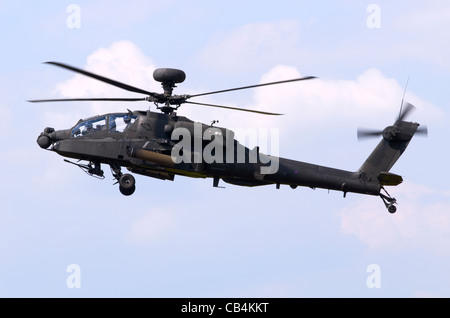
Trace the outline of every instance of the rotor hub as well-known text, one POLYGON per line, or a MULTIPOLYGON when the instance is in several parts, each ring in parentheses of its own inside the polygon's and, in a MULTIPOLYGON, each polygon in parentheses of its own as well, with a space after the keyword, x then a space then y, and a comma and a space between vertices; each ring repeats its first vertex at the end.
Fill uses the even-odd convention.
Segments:
POLYGON ((166 68, 157 68, 153 73, 153 77, 156 81, 161 82, 163 87, 165 96, 171 96, 173 89, 176 85, 175 84, 184 82, 186 75, 184 71, 178 69, 166 68))

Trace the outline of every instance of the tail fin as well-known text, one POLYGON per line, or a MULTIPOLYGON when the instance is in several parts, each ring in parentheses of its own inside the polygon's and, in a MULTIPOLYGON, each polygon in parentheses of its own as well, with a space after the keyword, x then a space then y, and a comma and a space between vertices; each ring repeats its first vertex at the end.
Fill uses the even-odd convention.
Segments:
POLYGON ((403 181, 401 177, 388 172, 400 157, 406 149, 411 139, 417 131, 419 124, 410 122, 406 122, 399 120, 392 126, 386 127, 380 134, 384 137, 365 161, 358 171, 360 173, 364 175, 369 180, 374 180, 378 179, 382 185, 397 185, 403 181))
POLYGON ((406 102, 405 109, 401 107, 399 116, 393 126, 386 127, 383 131, 363 130, 358 130, 358 138, 365 137, 382 136, 383 138, 365 161, 358 171, 362 179, 374 182, 378 182, 380 186, 380 190, 379 195, 390 213, 395 213, 397 209, 395 205, 397 202, 395 198, 391 197, 383 186, 395 186, 401 183, 403 180, 401 176, 388 172, 397 161, 406 149, 411 139, 416 133, 427 134, 427 128, 425 127, 418 129, 420 125, 417 123, 403 121, 404 119, 415 107, 406 102))

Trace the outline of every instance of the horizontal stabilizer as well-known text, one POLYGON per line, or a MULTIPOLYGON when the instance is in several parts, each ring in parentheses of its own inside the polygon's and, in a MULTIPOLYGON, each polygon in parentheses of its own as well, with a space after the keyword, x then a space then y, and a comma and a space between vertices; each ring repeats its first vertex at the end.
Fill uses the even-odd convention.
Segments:
POLYGON ((384 186, 396 186, 403 182, 403 180, 401 176, 392 173, 386 172, 381 172, 377 177, 380 182, 381 185, 384 186))

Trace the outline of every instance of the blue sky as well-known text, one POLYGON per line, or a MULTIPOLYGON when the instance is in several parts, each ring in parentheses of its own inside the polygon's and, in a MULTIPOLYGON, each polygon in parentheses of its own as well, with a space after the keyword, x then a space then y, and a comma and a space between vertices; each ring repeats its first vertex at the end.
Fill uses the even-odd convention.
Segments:
POLYGON ((65 2, 0 1, 0 17, 2 46, 0 134, 3 181, 0 185, 3 202, 0 214, 0 297, 450 297, 450 227, 450 193, 448 165, 450 44, 445 34, 450 28, 450 5, 444 1, 377 2, 361 1, 278 1, 273 5, 254 1, 126 1, 97 1, 65 2), (200 98, 196 101, 286 113, 278 118, 185 105, 177 113, 205 123, 218 119, 221 127, 279 129, 279 155, 285 157, 348 170, 357 170, 379 141, 356 141, 357 127, 383 128, 396 120, 408 76, 409 82, 404 98, 418 108, 409 119, 428 126, 428 138, 415 137, 392 171, 403 176, 404 183, 388 190, 399 202, 397 214, 390 215, 379 198, 350 194, 344 199, 341 192, 283 187, 242 188, 226 184, 224 189, 212 188, 212 181, 178 177, 172 182, 136 176, 137 190, 132 197, 122 197, 105 166, 106 178, 102 181, 86 176, 82 171, 63 162, 63 158, 39 148, 35 140, 44 127, 69 128, 81 118, 108 112, 149 108, 148 104, 63 103, 31 104, 25 100, 56 97, 119 97, 135 96, 105 84, 47 65, 44 61, 58 61, 84 68, 147 90, 160 91, 151 74, 156 67, 182 68, 188 76, 175 92, 191 94, 310 75, 319 77, 314 80, 200 98), (71 274, 66 271, 71 264, 79 265, 80 288, 69 288, 66 281, 71 274), (369 288, 367 283, 373 263, 379 270, 380 288, 369 288), (79 28, 70 28, 71 3, 80 9, 79 28), (370 23, 374 17, 379 24, 375 27, 370 23))

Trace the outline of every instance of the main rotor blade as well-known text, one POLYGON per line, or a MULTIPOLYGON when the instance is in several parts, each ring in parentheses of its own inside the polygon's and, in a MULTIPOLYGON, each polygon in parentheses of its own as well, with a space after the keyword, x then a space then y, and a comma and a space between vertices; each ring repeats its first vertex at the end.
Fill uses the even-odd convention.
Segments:
POLYGON ((101 81, 128 91, 144 94, 151 96, 154 96, 156 93, 151 92, 138 88, 107 78, 87 71, 71 66, 62 63, 49 61, 51 62, 45 62, 46 64, 50 64, 63 68, 79 73, 84 75, 101 81))
POLYGON ((220 93, 233 91, 238 90, 253 88, 258 87, 285 83, 297 81, 313 79, 317 77, 311 76, 307 76, 309 77, 305 77, 294 79, 286 80, 282 81, 272 82, 254 85, 241 87, 228 89, 210 92, 206 93, 191 95, 188 96, 190 97, 195 97, 207 95, 220 93))
POLYGON ((357 136, 358 140, 365 139, 373 137, 377 137, 382 135, 383 131, 377 130, 368 129, 358 128, 357 132, 357 136))
POLYGON ((402 112, 400 113, 398 118, 397 121, 403 121, 410 113, 416 109, 416 107, 411 104, 407 102, 405 102, 404 105, 403 109, 402 107, 402 112))
POLYGON ((55 102, 76 101, 145 101, 148 99, 144 98, 71 98, 67 99, 50 99, 32 100, 28 100, 28 102, 36 103, 41 102, 55 102))
POLYGON ((245 109, 241 108, 237 108, 233 107, 225 106, 210 104, 201 103, 186 101, 186 103, 204 106, 222 108, 234 110, 250 112, 262 114, 267 115, 283 115, 283 114, 267 112, 254 110, 245 109))

